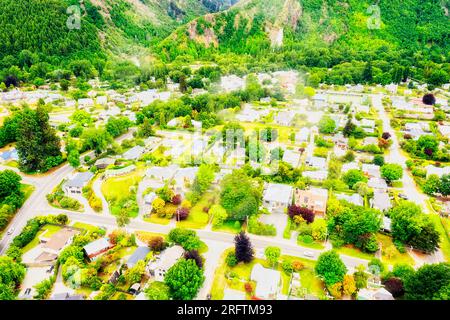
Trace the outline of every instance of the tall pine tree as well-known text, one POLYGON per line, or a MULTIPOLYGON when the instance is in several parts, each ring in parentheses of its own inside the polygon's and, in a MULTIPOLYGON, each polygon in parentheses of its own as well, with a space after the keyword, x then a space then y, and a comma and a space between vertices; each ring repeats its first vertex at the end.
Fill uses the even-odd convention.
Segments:
POLYGON ((237 235, 236 236, 234 240, 235 242, 235 253, 237 261, 240 262, 248 263, 252 261, 254 257, 254 251, 252 245, 248 236, 243 232, 242 232, 237 235))
POLYGON ((50 126, 48 113, 43 106, 38 106, 36 110, 32 110, 29 108, 24 109, 23 115, 19 122, 16 147, 18 152, 20 165, 21 169, 27 172, 46 171, 52 167, 59 164, 62 160, 60 148, 60 139, 56 135, 55 130, 50 126))

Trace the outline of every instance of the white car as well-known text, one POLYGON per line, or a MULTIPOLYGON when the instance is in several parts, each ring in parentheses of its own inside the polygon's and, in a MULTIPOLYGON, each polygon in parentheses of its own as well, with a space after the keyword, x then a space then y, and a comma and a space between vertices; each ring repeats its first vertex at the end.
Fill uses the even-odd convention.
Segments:
POLYGON ((307 257, 314 258, 314 254, 312 252, 306 251, 302 254, 307 257))
POLYGON ((14 228, 10 228, 7 232, 7 235, 11 235, 14 231, 14 228))

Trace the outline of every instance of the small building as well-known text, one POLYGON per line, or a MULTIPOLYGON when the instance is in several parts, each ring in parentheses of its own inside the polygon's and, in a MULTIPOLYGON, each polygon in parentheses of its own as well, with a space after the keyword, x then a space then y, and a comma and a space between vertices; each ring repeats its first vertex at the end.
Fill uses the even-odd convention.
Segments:
POLYGON ((90 243, 83 247, 83 252, 84 250, 85 254, 90 261, 94 261, 96 259, 101 255, 109 250, 114 247, 114 244, 110 243, 108 238, 101 238, 99 239, 94 241, 90 243))
POLYGON ((101 158, 96 161, 94 165, 98 168, 96 169, 102 170, 100 169, 105 169, 109 166, 114 164, 115 163, 115 159, 109 158, 101 158))
POLYGON ((306 159, 306 164, 311 167, 324 170, 327 169, 327 160, 328 159, 319 157, 311 156, 306 159))
POLYGON ((310 189, 304 190, 296 189, 294 193, 294 201, 297 206, 306 207, 313 211, 317 215, 325 215, 327 206, 328 196, 328 190, 320 188, 313 187, 308 188, 310 189))
POLYGON ((153 179, 160 180, 158 181, 164 182, 172 179, 178 169, 178 166, 174 165, 170 165, 172 166, 162 167, 152 167, 146 170, 146 177, 153 179))
POLYGON ((282 209, 288 207, 292 202, 292 198, 293 188, 288 185, 280 184, 268 183, 263 194, 263 204, 270 210, 278 209, 282 209))
POLYGON ((63 188, 65 193, 68 194, 80 194, 82 193, 82 189, 87 185, 94 175, 92 172, 88 171, 87 172, 83 172, 79 173, 76 174, 65 183, 64 184, 63 188))
POLYGON ((144 203, 147 205, 152 205, 153 201, 157 198, 157 196, 155 192, 152 192, 144 196, 144 203))
POLYGON ((135 266, 137 262, 144 260, 145 260, 146 256, 150 253, 150 249, 149 248, 145 246, 140 246, 142 247, 139 247, 135 250, 126 263, 127 267, 130 268, 134 267, 135 266))
POLYGON ((175 182, 175 192, 178 193, 184 193, 193 183, 196 177, 199 168, 197 167, 189 167, 185 168, 181 168, 174 173, 173 179, 175 182))
POLYGON ((344 174, 350 170, 360 170, 359 164, 356 162, 351 162, 349 163, 344 163, 341 170, 342 174, 344 174))
POLYGON ((430 165, 426 167, 427 174, 427 178, 432 175, 436 175, 439 177, 450 174, 450 166, 444 167, 438 167, 431 165, 430 165))
POLYGON ((299 143, 308 142, 309 140, 310 132, 309 128, 305 127, 303 127, 296 133, 295 138, 296 142, 299 143))
POLYGON ((378 138, 374 137, 368 137, 364 138, 363 142, 363 146, 376 145, 378 145, 378 138))
POLYGON ((105 178, 107 178, 125 175, 130 173, 134 171, 136 168, 136 166, 135 165, 131 165, 126 167, 118 169, 112 169, 106 170, 104 174, 105 178))
POLYGON ((251 281, 256 282, 255 292, 254 296, 259 299, 270 300, 276 300, 281 289, 282 283, 281 272, 271 269, 264 268, 261 264, 257 263, 253 268, 250 277, 251 281))
POLYGON ((145 148, 141 146, 135 146, 124 153, 122 154, 122 158, 129 160, 136 160, 145 152, 145 148))
POLYGON ((297 168, 300 164, 301 157, 300 153, 295 152, 290 150, 285 150, 283 156, 282 161, 283 161, 289 164, 294 168, 297 168))
POLYGON ((392 207, 390 198, 389 197, 388 193, 387 193, 383 191, 379 191, 375 190, 373 199, 371 201, 372 208, 374 208, 384 212, 388 210, 392 207))
POLYGON ((97 104, 99 105, 103 105, 103 106, 107 105, 108 101, 107 96, 98 96, 96 99, 97 104))
POLYGON ((317 170, 315 171, 303 171, 302 174, 303 177, 308 178, 315 181, 323 181, 327 179, 328 175, 328 171, 326 170, 317 170))
POLYGON ((364 202, 362 197, 359 194, 355 193, 351 195, 338 193, 339 194, 335 194, 336 198, 340 200, 344 200, 355 205, 360 206, 364 206, 364 202))
POLYGON ((147 269, 150 275, 154 276, 156 281, 164 281, 164 278, 167 271, 182 257, 184 253, 184 249, 180 246, 175 245, 167 249, 165 249, 157 260, 148 264, 147 269))
POLYGON ((391 224, 392 222, 390 218, 386 216, 383 216, 382 225, 381 229, 386 232, 390 233, 391 231, 391 224))
POLYGON ((83 108, 90 107, 94 106, 94 100, 91 98, 83 98, 78 100, 78 104, 79 108, 83 108))
POLYGON ((372 289, 368 289, 364 288, 360 290, 359 289, 357 299, 360 300, 395 300, 391 293, 384 288, 372 289))

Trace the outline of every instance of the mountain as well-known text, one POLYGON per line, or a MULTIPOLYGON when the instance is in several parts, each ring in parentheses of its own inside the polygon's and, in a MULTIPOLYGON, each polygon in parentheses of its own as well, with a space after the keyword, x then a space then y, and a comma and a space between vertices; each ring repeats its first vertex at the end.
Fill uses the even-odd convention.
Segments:
POLYGON ((373 1, 363 0, 243 0, 226 11, 202 16, 179 28, 159 45, 159 51, 165 61, 170 61, 181 55, 187 54, 201 59, 210 57, 217 53, 232 53, 240 55, 251 54, 251 60, 260 65, 265 62, 280 65, 329 68, 344 62, 378 60, 401 62, 408 59, 408 64, 413 65, 420 61, 419 57, 438 63, 448 63, 450 47, 449 1, 431 0, 400 0, 380 1, 379 6, 373 6, 373 1), (376 19, 378 11, 381 19, 376 19))
POLYGON ((8 55, 16 55, 23 50, 27 50, 45 57, 52 56, 56 58, 65 57, 72 55, 79 56, 96 53, 101 55, 104 48, 115 51, 125 49, 127 45, 138 44, 142 46, 148 46, 152 43, 167 36, 177 27, 199 16, 227 8, 235 2, 231 0, 85 0, 80 2, 76 0, 0 0, 0 41, 2 45, 0 49, 0 59, 8 55), (67 9, 73 5, 77 6, 81 13, 81 28, 70 30, 65 24, 74 12, 67 9))

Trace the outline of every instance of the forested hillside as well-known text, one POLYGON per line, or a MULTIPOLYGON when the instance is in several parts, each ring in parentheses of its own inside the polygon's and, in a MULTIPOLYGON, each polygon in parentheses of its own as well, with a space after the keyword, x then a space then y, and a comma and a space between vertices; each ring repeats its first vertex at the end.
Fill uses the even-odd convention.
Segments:
POLYGON ((336 66, 336 72, 326 73, 317 69, 317 77, 337 83, 362 81, 351 74, 351 69, 360 69, 366 66, 357 62, 372 61, 377 82, 386 83, 403 79, 412 74, 412 67, 418 67, 413 75, 421 79, 426 79, 437 84, 448 80, 449 71, 450 27, 448 12, 448 1, 432 0, 398 0, 380 1, 379 5, 381 17, 379 27, 368 27, 376 18, 376 11, 369 9, 374 1, 358 0, 339 1, 335 0, 247 0, 241 2, 229 10, 217 14, 201 17, 179 29, 160 45, 161 56, 168 62, 180 55, 188 55, 202 59, 211 57, 216 53, 250 54, 249 63, 258 66, 280 66, 318 68, 328 68, 336 66), (344 63, 352 63, 344 68, 339 66, 344 63))

